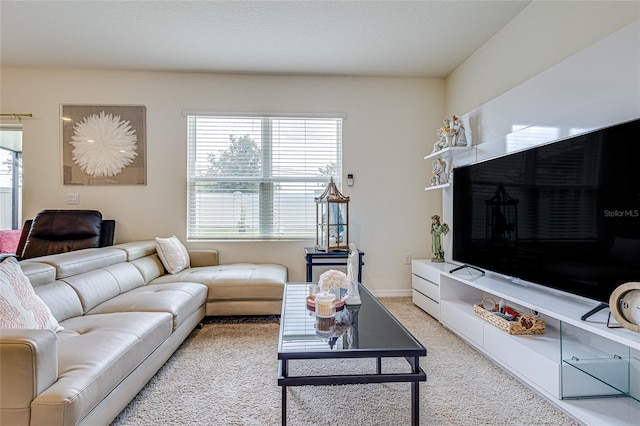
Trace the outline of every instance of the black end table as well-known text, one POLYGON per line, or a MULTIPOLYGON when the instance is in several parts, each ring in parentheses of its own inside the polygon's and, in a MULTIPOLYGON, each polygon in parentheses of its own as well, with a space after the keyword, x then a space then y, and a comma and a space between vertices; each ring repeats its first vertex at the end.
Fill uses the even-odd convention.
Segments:
MULTIPOLYGON (((315 266, 347 266, 349 251, 319 251, 314 247, 305 247, 306 265, 306 282, 312 282, 313 277, 312 272, 312 268, 315 266)), ((358 249, 359 256, 358 277, 358 282, 362 283, 362 267, 364 264, 363 260, 364 252, 358 249)))

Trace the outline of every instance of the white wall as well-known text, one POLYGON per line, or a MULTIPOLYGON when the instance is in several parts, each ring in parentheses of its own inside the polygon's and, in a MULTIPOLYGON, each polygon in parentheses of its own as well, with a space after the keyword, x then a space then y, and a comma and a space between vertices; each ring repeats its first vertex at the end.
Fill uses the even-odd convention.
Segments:
MULTIPOLYGON (((75 208, 100 210, 105 217, 116 219, 116 243, 174 234, 185 241, 186 230, 186 122, 181 110, 311 112, 343 112, 348 115, 343 127, 343 172, 355 175, 355 187, 343 187, 343 192, 351 198, 350 210, 351 238, 366 254, 362 282, 379 294, 409 294, 410 285, 410 267, 402 264, 402 253, 411 253, 414 258, 426 258, 428 247, 428 217, 441 210, 441 195, 422 191, 429 178, 429 170, 422 159, 432 145, 435 132, 443 117, 444 83, 443 79, 416 79, 222 75, 204 74, 36 69, 1 69, 0 87, 2 112, 30 112, 34 119, 24 120, 23 181, 24 217, 29 218, 43 208, 75 208), (59 106, 66 104, 144 104, 147 108, 147 186, 65 186, 61 184, 59 106), (79 206, 66 206, 67 192, 79 192, 79 206)), ((300 242, 235 242, 187 243, 194 248, 218 248, 223 263, 242 261, 282 263, 288 267, 290 281, 305 280, 303 247, 313 245, 314 241, 300 242)))

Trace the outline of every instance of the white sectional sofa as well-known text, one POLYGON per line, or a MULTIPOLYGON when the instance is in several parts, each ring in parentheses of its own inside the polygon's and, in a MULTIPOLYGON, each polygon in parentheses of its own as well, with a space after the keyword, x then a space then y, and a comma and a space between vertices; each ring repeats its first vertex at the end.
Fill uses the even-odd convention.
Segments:
POLYGON ((250 315, 279 314, 287 271, 284 266, 250 264, 218 265, 218 253, 214 250, 189 251, 192 266, 174 275, 167 274, 156 252, 154 241, 140 241, 102 248, 94 248, 30 259, 19 264, 39 296, 49 308, 63 330, 58 331, 31 329, 0 329, 0 425, 108 425, 144 386, 206 315, 250 315))

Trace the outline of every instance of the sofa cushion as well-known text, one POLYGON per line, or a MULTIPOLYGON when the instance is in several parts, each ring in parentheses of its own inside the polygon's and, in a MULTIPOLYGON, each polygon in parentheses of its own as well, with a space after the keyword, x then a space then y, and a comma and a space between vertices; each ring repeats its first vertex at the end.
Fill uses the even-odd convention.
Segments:
POLYGON ((188 268, 175 275, 167 275, 154 279, 151 284, 163 283, 175 281, 183 281, 201 283, 208 286, 208 301, 231 300, 281 300, 283 296, 284 284, 287 278, 287 268, 277 264, 257 264, 239 263, 235 264, 188 268))
POLYGON ((172 236, 168 238, 164 238, 156 237, 156 250, 162 263, 169 274, 175 274, 190 266, 190 261, 188 253, 184 246, 176 236, 172 236))
POLYGON ((83 312, 86 313, 98 305, 120 294, 120 290, 117 282, 111 274, 106 269, 97 269, 93 271, 68 277, 64 279, 76 292, 82 304, 83 312))
POLYGON ((173 315, 173 330, 179 328, 185 320, 191 316, 205 303, 207 295, 207 288, 204 284, 182 282, 142 286, 117 296, 95 307, 88 314, 99 314, 117 312, 167 312, 173 315))
POLYGON ((56 269, 51 265, 39 262, 21 261, 19 263, 23 272, 29 279, 31 283, 34 287, 40 285, 54 282, 56 278, 56 269))
MULTIPOLYGON (((161 261, 156 253, 142 258, 136 259, 128 262, 136 267, 142 276, 145 283, 149 283, 156 278, 165 275, 165 271, 161 261)), ((168 282, 171 281, 170 277, 168 282)))
POLYGON ((66 283, 62 281, 56 281, 52 283, 35 287, 34 289, 36 293, 45 303, 49 308, 56 319, 60 322, 70 318, 83 315, 82 305, 76 291, 66 283))
POLYGON ((77 424, 125 378, 134 370, 172 334, 172 317, 170 313, 150 312, 124 312, 105 315, 87 315, 70 319, 63 322, 65 330, 58 333, 58 361, 59 370, 58 381, 34 399, 32 403, 32 424, 77 424))
POLYGON ((45 303, 36 294, 29 280, 24 274, 15 258, 11 257, 4 260, 0 265, 0 328, 48 329, 55 331, 59 330, 60 326, 45 303))
POLYGON ((136 267, 127 262, 123 262, 65 278, 64 281, 70 285, 77 293, 85 313, 89 311, 99 304, 137 287, 143 286, 145 283, 142 276, 136 267))
POLYGON ((122 250, 126 253, 128 262, 130 261, 155 254, 156 252, 156 244, 155 240, 145 240, 141 241, 136 241, 118 244, 113 246, 113 248, 117 248, 122 250))
POLYGON ((39 257, 30 260, 51 265, 56 268, 56 278, 60 279, 90 271, 118 263, 126 261, 126 253, 120 249, 108 248, 93 248, 39 257))
POLYGON ((146 283, 140 271, 135 266, 128 262, 124 262, 103 268, 105 270, 110 274, 111 274, 117 283, 119 289, 119 293, 124 293, 131 290, 145 285, 146 283))

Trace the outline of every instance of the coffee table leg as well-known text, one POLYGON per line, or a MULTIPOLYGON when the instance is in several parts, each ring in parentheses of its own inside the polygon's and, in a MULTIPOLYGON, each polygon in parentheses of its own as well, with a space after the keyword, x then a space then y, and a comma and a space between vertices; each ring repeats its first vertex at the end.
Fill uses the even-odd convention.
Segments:
POLYGON ((378 375, 382 374, 382 364, 381 357, 379 357, 378 356, 376 365, 377 369, 377 373, 378 375))
POLYGON ((282 386, 282 414, 281 412, 282 423, 281 421, 282 426, 286 426, 286 419, 287 415, 286 400, 287 388, 286 386, 282 386))
MULTIPOLYGON (((287 386, 283 384, 282 386, 281 417, 281 422, 282 426, 286 426, 287 409, 287 405, 286 401, 287 397, 287 386)), ((284 379, 288 376, 288 360, 281 360, 281 374, 284 379)))
MULTIPOLYGON (((419 386, 419 382, 414 380, 411 384, 411 399, 412 421, 412 426, 419 426, 420 409, 419 386)), ((414 357, 412 361, 410 357, 408 360, 411 364, 412 370, 413 373, 417 373, 419 369, 419 357, 414 357)))
POLYGON ((412 426, 419 426, 419 419, 420 415, 419 408, 419 382, 412 382, 411 402, 412 410, 412 426))

